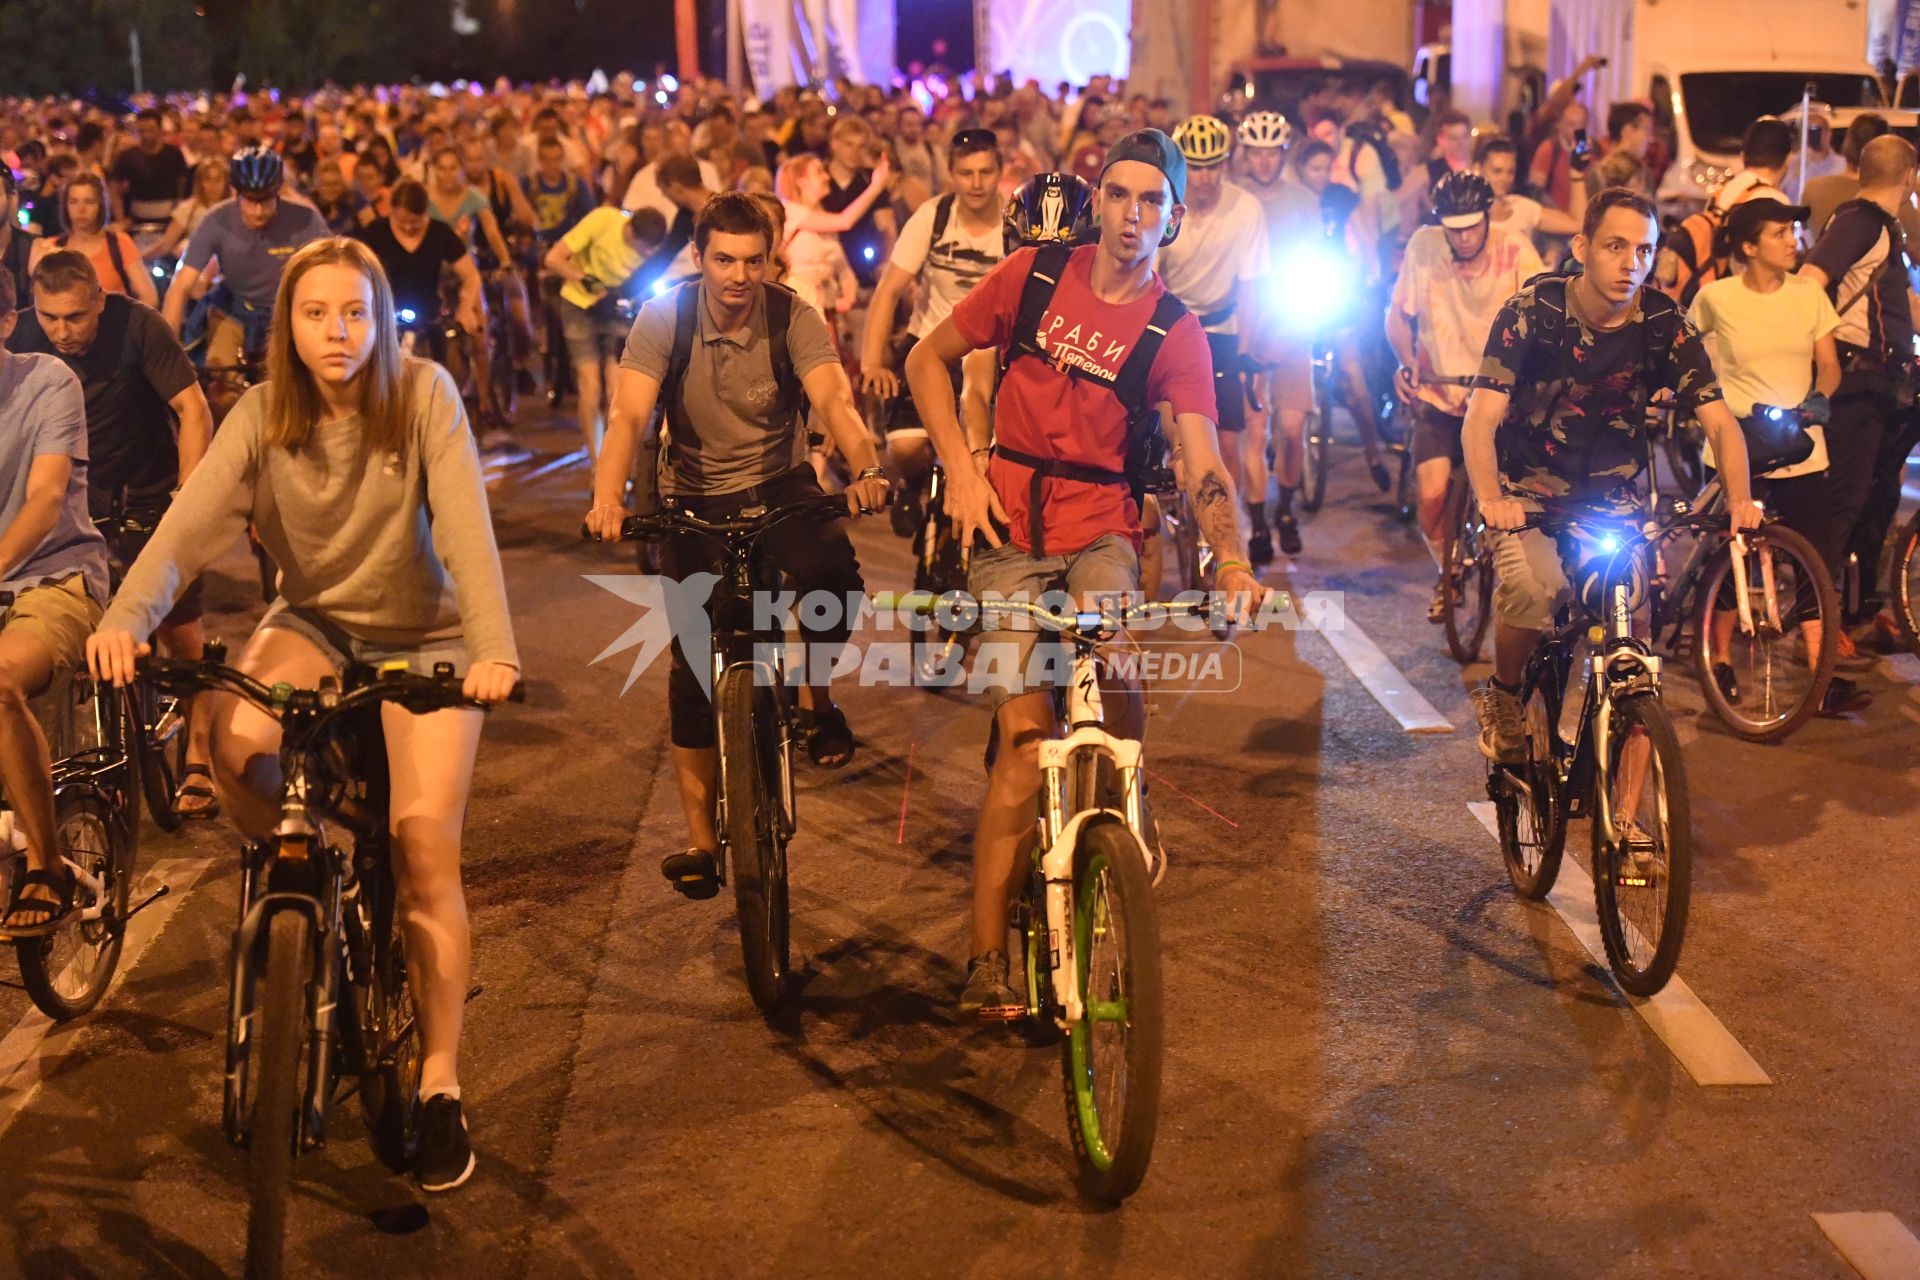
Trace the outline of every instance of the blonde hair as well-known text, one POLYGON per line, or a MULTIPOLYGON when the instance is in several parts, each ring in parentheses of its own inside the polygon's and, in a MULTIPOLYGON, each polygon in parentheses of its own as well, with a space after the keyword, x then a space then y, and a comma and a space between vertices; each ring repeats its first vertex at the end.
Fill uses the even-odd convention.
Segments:
POLYGON ((783 202, 798 203, 801 199, 801 185, 815 168, 825 166, 820 157, 809 151, 786 159, 781 165, 775 179, 775 192, 783 202))
POLYGON ((295 452, 306 446, 326 407, 315 376, 298 354, 291 331, 293 300, 300 281, 311 270, 329 264, 358 270, 371 284, 374 342, 367 361, 356 377, 359 384, 359 408, 366 445, 373 452, 404 452, 412 408, 411 380, 406 377, 407 362, 400 350, 391 286, 379 261, 363 243, 343 237, 329 237, 310 242, 293 255, 283 273, 276 299, 267 350, 268 399, 266 441, 295 452))

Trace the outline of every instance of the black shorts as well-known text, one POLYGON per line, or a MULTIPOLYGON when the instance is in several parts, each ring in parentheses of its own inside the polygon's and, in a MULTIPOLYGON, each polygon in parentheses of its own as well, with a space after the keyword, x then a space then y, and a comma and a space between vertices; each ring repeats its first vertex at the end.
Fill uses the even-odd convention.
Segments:
POLYGON ((1450 415, 1428 403, 1420 401, 1413 406, 1412 458, 1416 466, 1429 460, 1446 458, 1456 465, 1463 465, 1462 429, 1464 416, 1450 415))
POLYGON ((1246 385, 1237 335, 1208 333, 1207 337, 1213 364, 1218 417, 1216 425, 1219 431, 1244 431, 1246 424, 1246 385))
MULTIPOLYGON (((906 385, 905 366, 907 356, 918 339, 903 333, 896 338, 891 347, 891 369, 901 380, 901 390, 893 399, 884 427, 886 436, 925 436, 926 432, 910 390, 906 385)), ((957 407, 963 392, 963 368, 957 364, 949 369, 957 407)))

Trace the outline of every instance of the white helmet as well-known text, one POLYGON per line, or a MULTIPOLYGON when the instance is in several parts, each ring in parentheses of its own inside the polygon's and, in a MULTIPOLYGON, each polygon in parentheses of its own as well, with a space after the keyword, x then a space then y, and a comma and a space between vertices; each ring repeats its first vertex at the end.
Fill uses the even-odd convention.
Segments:
POLYGON ((1244 147, 1265 149, 1290 147, 1293 136, 1293 129, 1283 115, 1274 111, 1257 111, 1249 114, 1239 124, 1237 134, 1239 144, 1244 147))

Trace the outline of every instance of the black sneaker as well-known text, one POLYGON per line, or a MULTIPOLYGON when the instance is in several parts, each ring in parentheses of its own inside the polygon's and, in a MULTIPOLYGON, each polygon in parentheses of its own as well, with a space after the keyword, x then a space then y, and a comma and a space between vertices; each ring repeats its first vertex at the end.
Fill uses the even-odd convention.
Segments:
POLYGON ((459 1100, 437 1093, 423 1103, 420 1119, 420 1132, 415 1165, 416 1182, 426 1192, 445 1192, 461 1186, 473 1173, 475 1162, 459 1100))
POLYGON ((1740 702, 1740 692, 1736 672, 1729 663, 1717 662, 1711 665, 1711 675, 1726 702, 1732 706, 1738 706, 1740 702))
POLYGON ((717 862, 714 854, 702 849, 691 848, 666 856, 661 865, 662 873, 670 882, 675 890, 691 899, 710 899, 717 894, 719 885, 717 862))
POLYGON ((1289 557, 1298 556, 1303 548, 1297 520, 1291 512, 1283 512, 1276 515, 1275 526, 1281 553, 1289 557))
POLYGON ((1026 1012, 1026 1004, 1016 996, 1008 981, 1008 960, 1005 952, 996 950, 974 956, 969 963, 967 980, 959 999, 958 1010, 964 1016, 976 1016, 985 1020, 998 1021, 1020 1016, 1026 1012))
POLYGON ((1264 529, 1257 529, 1251 535, 1248 543, 1249 559, 1252 565, 1259 567, 1270 564, 1273 559, 1273 547, 1269 532, 1264 529))
POLYGON ((1445 580, 1435 582, 1427 613, 1427 619, 1430 624, 1441 625, 1446 621, 1448 610, 1445 580))
POLYGON ((1834 677, 1828 685, 1817 714, 1824 717, 1839 717, 1863 710, 1873 702, 1874 696, 1872 692, 1861 688, 1853 681, 1844 677, 1834 677))

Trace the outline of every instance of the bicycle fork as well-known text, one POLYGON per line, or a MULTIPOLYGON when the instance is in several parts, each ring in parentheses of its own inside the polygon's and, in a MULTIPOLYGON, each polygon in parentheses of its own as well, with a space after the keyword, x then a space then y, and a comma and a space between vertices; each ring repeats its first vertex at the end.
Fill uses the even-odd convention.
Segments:
POLYGON ((1124 805, 1121 815, 1144 861, 1147 856, 1141 833, 1144 823, 1140 781, 1142 747, 1140 742, 1112 737, 1096 724, 1088 724, 1063 739, 1048 739, 1039 744, 1045 814, 1043 829, 1047 849, 1039 861, 1046 892, 1047 938, 1051 977, 1063 1024, 1078 1022, 1086 1016, 1079 983, 1074 921, 1075 857, 1082 829, 1091 821, 1113 816, 1113 810, 1094 806, 1073 813, 1066 793, 1071 763, 1077 753, 1087 753, 1086 766, 1093 767, 1101 755, 1112 762, 1122 782, 1124 805))

